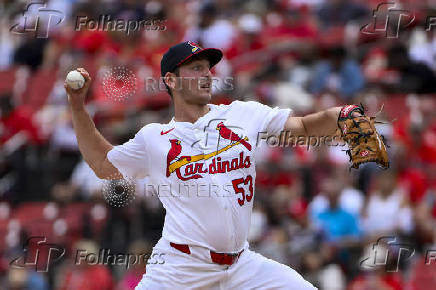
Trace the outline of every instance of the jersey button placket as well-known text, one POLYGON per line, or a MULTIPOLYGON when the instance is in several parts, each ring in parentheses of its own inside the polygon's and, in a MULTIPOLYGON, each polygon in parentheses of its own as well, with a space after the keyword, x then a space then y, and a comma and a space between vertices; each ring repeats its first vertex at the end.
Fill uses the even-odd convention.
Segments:
MULTIPOLYGON (((227 205, 229 208, 229 216, 230 222, 229 220, 229 225, 231 228, 231 242, 234 248, 236 247, 235 232, 236 232, 234 216, 234 211, 235 209, 237 213, 240 209, 235 208, 232 204, 229 203, 233 202, 233 199, 229 198, 227 200, 227 205)), ((239 208, 239 205, 238 206, 239 208)))
MULTIPOLYGON (((229 237, 229 241, 228 245, 233 245, 234 241, 234 236, 233 232, 234 232, 233 228, 232 212, 231 207, 232 209, 231 201, 232 203, 232 196, 230 196, 231 192, 225 191, 223 191, 223 193, 220 197, 223 210, 224 210, 224 214, 226 221, 226 225, 228 228, 228 232, 230 233, 229 237)), ((220 185, 221 187, 226 185, 220 184, 220 185)))
POLYGON ((196 128, 195 130, 194 128, 194 135, 196 139, 195 141, 196 143, 197 148, 199 148, 205 155, 204 148, 205 150, 204 145, 205 141, 204 138, 204 134, 201 129, 196 128))

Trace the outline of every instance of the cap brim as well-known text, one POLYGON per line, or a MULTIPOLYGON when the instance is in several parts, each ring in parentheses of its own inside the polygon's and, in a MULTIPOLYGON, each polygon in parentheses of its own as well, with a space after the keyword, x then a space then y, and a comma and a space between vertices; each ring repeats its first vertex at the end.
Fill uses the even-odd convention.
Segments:
POLYGON ((198 51, 190 55, 183 60, 177 64, 177 67, 185 63, 194 56, 204 56, 209 60, 211 69, 214 66, 222 59, 223 55, 222 51, 218 49, 212 48, 206 48, 198 51))

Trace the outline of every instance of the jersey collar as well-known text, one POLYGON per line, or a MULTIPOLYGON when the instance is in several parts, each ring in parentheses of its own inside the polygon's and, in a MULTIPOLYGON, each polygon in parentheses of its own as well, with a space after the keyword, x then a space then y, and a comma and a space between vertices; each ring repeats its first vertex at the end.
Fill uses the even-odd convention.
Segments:
POLYGON ((206 125, 205 123, 204 125, 205 120, 209 119, 215 114, 217 105, 211 104, 207 104, 208 108, 209 106, 209 110, 206 114, 199 118, 193 123, 189 122, 185 122, 175 121, 175 117, 173 116, 170 122, 168 123, 169 125, 186 127, 190 127, 197 128, 206 125))

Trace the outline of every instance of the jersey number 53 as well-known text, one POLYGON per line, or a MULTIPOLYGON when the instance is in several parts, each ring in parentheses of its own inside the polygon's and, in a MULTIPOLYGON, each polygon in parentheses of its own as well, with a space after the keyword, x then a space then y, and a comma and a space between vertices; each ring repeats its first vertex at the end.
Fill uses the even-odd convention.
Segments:
POLYGON ((245 178, 240 178, 232 180, 232 184, 235 191, 235 195, 241 193, 242 197, 238 198, 238 202, 240 206, 244 206, 245 201, 249 202, 252 200, 253 196, 253 179, 251 175, 249 175, 244 179, 245 178), (247 195, 244 188, 239 186, 243 183, 245 185, 249 184, 248 185, 249 192, 247 195))

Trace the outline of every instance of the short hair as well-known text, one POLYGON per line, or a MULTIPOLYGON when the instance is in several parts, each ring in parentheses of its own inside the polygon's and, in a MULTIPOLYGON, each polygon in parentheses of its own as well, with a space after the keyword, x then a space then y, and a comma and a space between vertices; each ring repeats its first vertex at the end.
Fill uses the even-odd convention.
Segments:
MULTIPOLYGON (((167 90, 167 91, 171 98, 173 98, 172 92, 170 87, 165 83, 165 80, 164 82, 165 86, 167 90)), ((179 67, 175 67, 177 68, 175 69, 170 73, 174 73, 178 78, 179 74, 179 67)))

